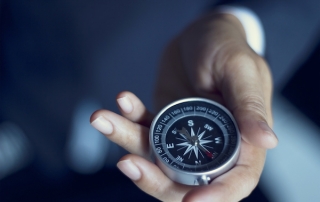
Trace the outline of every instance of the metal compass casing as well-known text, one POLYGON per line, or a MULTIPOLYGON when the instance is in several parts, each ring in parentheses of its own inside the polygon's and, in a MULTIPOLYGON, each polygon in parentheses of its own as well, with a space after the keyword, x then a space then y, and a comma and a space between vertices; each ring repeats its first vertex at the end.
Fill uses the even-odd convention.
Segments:
POLYGON ((207 184, 216 177, 228 171, 234 166, 238 159, 239 154, 241 137, 235 120, 229 111, 221 105, 211 100, 200 98, 187 98, 173 102, 160 111, 153 121, 150 130, 150 144, 156 163, 167 176, 174 181, 188 185, 198 185, 207 184))

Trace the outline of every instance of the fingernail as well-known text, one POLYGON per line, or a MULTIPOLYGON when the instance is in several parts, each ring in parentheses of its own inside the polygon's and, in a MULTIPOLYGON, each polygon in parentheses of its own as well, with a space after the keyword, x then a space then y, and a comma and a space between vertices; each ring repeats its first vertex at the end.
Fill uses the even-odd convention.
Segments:
POLYGON ((141 173, 140 171, 134 163, 133 164, 131 160, 124 160, 117 163, 117 166, 121 171, 124 174, 130 179, 135 181, 140 179, 141 177, 141 173))
POLYGON ((91 122, 91 125, 102 133, 106 135, 110 135, 113 131, 113 127, 111 123, 102 116, 99 116, 98 118, 91 122))
POLYGON ((277 137, 276 135, 271 128, 269 127, 267 123, 263 122, 259 122, 259 125, 262 130, 275 137, 276 139, 277 137))
POLYGON ((126 97, 124 97, 117 99, 117 101, 122 110, 126 113, 131 113, 133 109, 133 106, 131 102, 128 97, 124 96, 126 97))

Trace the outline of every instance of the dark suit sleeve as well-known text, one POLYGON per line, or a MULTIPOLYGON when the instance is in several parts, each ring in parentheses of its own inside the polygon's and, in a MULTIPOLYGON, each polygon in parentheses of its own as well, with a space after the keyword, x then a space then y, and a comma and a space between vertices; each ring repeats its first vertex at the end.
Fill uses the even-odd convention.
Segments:
POLYGON ((271 68, 276 88, 277 87, 281 87, 299 66, 301 62, 313 48, 316 43, 317 37, 319 33, 318 28, 320 24, 320 14, 319 16, 320 1, 316 0, 294 0, 282 1, 270 0, 266 1, 244 0, 242 1, 226 1, 222 4, 236 5, 243 6, 251 9, 259 16, 264 28, 266 39, 266 58, 268 61, 271 68))

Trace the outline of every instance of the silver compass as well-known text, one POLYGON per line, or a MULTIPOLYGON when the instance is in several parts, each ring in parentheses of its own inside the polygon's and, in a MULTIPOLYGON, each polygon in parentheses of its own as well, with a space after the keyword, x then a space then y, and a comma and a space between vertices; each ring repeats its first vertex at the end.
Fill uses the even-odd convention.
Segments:
POLYGON ((193 185, 198 185, 207 184, 216 177, 226 172, 232 168, 238 159, 240 147, 240 134, 235 120, 229 111, 221 105, 213 101, 202 98, 187 98, 172 103, 165 107, 153 120, 150 131, 150 143, 157 164, 164 173, 171 179, 182 184, 193 185))

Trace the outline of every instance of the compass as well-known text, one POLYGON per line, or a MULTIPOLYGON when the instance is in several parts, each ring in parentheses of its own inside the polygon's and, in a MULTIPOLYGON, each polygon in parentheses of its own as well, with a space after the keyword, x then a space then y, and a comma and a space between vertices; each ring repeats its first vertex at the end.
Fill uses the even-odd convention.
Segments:
POLYGON ((235 120, 229 111, 221 105, 211 100, 200 98, 186 98, 172 103, 165 107, 153 120, 150 131, 150 142, 156 163, 165 174, 172 180, 183 184, 192 185, 201 185, 210 183, 211 180, 229 170, 234 166, 238 159, 240 147, 240 134, 235 120))

